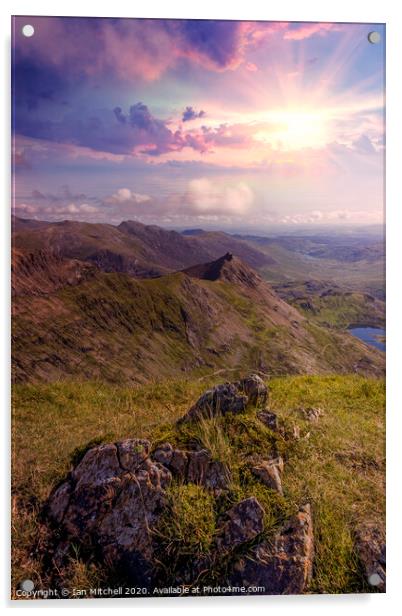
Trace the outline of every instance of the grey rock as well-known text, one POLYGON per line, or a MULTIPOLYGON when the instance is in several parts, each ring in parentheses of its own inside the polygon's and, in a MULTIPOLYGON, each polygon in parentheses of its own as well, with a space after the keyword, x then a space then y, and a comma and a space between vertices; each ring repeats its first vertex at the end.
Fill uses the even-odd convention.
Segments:
POLYGON ((324 414, 321 408, 318 408, 308 407, 306 408, 302 408, 301 411, 304 417, 309 421, 313 423, 316 423, 320 417, 324 414))
POLYGON ((310 506, 306 505, 284 525, 282 529, 273 537, 272 541, 264 540, 250 550, 249 554, 239 559, 235 565, 228 579, 231 584, 248 588, 252 586, 259 586, 263 589, 260 594, 300 594, 305 592, 311 580, 314 554, 314 548, 313 529, 310 506))
POLYGON ((238 389, 235 384, 227 383, 215 387, 206 391, 190 409, 188 412, 179 422, 184 422, 202 418, 208 418, 220 414, 224 415, 228 412, 236 413, 243 412, 246 408, 248 400, 247 396, 238 394, 238 389))
POLYGON ((72 489, 72 483, 67 480, 62 483, 55 488, 52 492, 49 498, 48 503, 48 508, 47 513, 52 520, 56 524, 60 524, 62 521, 69 502, 72 489))
POLYGON ((228 466, 224 463, 220 461, 212 460, 210 454, 207 450, 193 451, 183 451, 179 449, 174 449, 170 443, 164 443, 158 447, 152 455, 152 458, 160 463, 170 470, 174 476, 178 477, 184 481, 190 482, 202 485, 216 492, 229 488, 231 476, 228 466))
POLYGON ((133 473, 149 455, 150 449, 150 441, 143 439, 128 439, 116 443, 120 464, 125 469, 133 473))

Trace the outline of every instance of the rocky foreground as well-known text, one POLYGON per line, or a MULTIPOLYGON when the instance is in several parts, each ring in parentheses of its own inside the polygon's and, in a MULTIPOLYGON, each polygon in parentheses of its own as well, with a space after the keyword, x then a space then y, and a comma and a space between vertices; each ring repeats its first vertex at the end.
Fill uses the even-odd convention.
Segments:
MULTIPOLYGON (((281 524, 269 529, 265 528, 266 512, 258 494, 241 499, 222 511, 222 503, 228 503, 227 495, 231 493, 233 477, 229 460, 217 459, 213 452, 189 439, 185 446, 167 441, 153 444, 147 439, 130 438, 118 442, 99 445, 88 450, 63 481, 52 491, 46 504, 43 518, 47 533, 46 548, 51 567, 60 574, 72 551, 78 548, 83 556, 103 564, 110 573, 110 577, 144 589, 151 594, 156 588, 173 584, 185 587, 199 586, 209 595, 208 588, 218 582, 234 594, 298 594, 308 592, 314 569, 314 513, 309 502, 299 503, 294 512, 281 524), (196 557, 182 558, 175 568, 173 580, 170 563, 171 545, 178 538, 172 537, 169 544, 164 541, 161 519, 177 515, 169 497, 172 485, 201 487, 212 498, 219 515, 213 538, 207 550, 200 550, 196 557)), ((260 426, 261 435, 273 434, 285 439, 300 439, 298 432, 282 426, 280 418, 267 408, 268 392, 264 383, 256 374, 240 381, 220 385, 206 392, 177 423, 176 429, 187 428, 198 422, 213 422, 216 417, 234 417, 247 411, 253 415, 254 425, 260 426)), ((381 591, 385 591, 385 552, 384 539, 377 529, 369 526, 356 529, 356 550, 368 581, 381 591)), ((285 463, 280 451, 267 444, 265 456, 261 447, 246 455, 246 470, 271 494, 274 501, 283 497, 282 475, 285 471, 285 463)), ((306 416, 313 426, 323 412, 319 409, 306 409, 306 416)))

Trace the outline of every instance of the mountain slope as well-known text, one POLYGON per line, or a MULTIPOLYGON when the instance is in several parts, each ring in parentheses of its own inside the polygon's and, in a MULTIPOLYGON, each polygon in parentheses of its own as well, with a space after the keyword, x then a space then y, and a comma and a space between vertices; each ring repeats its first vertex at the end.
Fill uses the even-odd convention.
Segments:
MULTIPOLYGON (((14 300, 13 337, 13 377, 15 381, 50 381, 69 378, 98 379, 119 382, 139 382, 191 372, 200 374, 217 369, 245 370, 254 369, 269 373, 292 373, 361 372, 380 375, 383 367, 383 355, 346 334, 335 333, 310 323, 295 309, 279 298, 259 276, 239 259, 225 257, 202 267, 203 271, 220 270, 215 280, 191 273, 178 272, 154 279, 138 280, 121 273, 108 273, 92 270, 71 282, 71 275, 55 277, 55 259, 44 259, 43 253, 35 253, 29 257, 30 269, 27 275, 25 260, 16 258, 15 279, 41 279, 41 285, 21 284, 23 292, 18 292, 14 300)), ((60 272, 71 272, 77 265, 58 256, 60 272)))
POLYGON ((121 272, 137 278, 152 278, 197 264, 215 259, 228 250, 240 257, 253 267, 267 266, 273 263, 272 259, 244 241, 223 233, 203 233, 196 237, 189 237, 175 231, 167 230, 154 225, 147 225, 134 221, 123 221, 118 227, 108 224, 79 222, 66 220, 61 222, 32 221, 15 217, 13 221, 13 246, 24 253, 43 249, 57 253, 66 258, 83 260, 93 263, 104 272, 121 272))

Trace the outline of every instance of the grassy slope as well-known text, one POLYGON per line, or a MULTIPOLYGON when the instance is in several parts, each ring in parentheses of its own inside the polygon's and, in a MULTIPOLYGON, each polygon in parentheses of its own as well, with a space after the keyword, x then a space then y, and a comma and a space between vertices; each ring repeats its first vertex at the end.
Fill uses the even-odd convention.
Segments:
POLYGON ((248 288, 217 281, 200 281, 178 273, 151 280, 136 280, 124 274, 99 273, 76 286, 62 288, 49 295, 17 297, 13 322, 13 341, 14 377, 16 381, 54 381, 67 378, 102 379, 119 383, 130 381, 143 382, 148 378, 163 378, 186 371, 208 371, 224 367, 245 370, 261 370, 268 373, 295 373, 352 372, 363 356, 371 362, 364 369, 378 375, 381 371, 383 360, 381 353, 364 345, 352 337, 311 325, 296 312, 269 291, 252 295, 248 288))
MULTIPOLYGON (((359 520, 370 518, 384 525, 384 381, 356 376, 308 376, 275 379, 270 382, 271 405, 286 426, 300 425, 302 438, 310 431, 310 436, 297 442, 283 441, 259 425, 252 412, 241 416, 224 418, 221 426, 197 426, 192 436, 214 448, 216 457, 230 456, 234 482, 231 498, 235 500, 255 493, 266 509, 267 534, 303 500, 308 499, 313 505, 316 544, 315 571, 312 592, 344 592, 370 590, 365 587, 352 546, 352 531, 359 520), (268 451, 274 441, 286 458, 284 477, 285 498, 281 499, 249 477, 243 467, 244 455, 252 451, 268 451), (301 406, 322 407, 324 414, 317 424, 308 424, 300 411, 301 406)), ((72 457, 91 441, 108 441, 126 437, 145 436, 161 440, 167 437, 180 443, 191 436, 191 426, 178 433, 170 426, 213 381, 176 380, 128 388, 96 383, 63 383, 15 386, 13 414, 13 484, 14 576, 16 582, 25 577, 43 585, 43 572, 32 548, 38 537, 38 513, 52 486, 68 471, 72 457)), ((173 485, 173 494, 179 514, 178 530, 185 536, 195 523, 201 525, 202 549, 207 545, 214 527, 214 514, 207 496, 191 488, 184 491, 173 485)), ((77 554, 70 567, 66 584, 87 587, 99 583, 103 574, 99 567, 85 565, 77 554)), ((191 557, 198 553, 200 546, 191 544, 178 546, 191 557)), ((167 538, 172 528, 163 529, 167 538)))

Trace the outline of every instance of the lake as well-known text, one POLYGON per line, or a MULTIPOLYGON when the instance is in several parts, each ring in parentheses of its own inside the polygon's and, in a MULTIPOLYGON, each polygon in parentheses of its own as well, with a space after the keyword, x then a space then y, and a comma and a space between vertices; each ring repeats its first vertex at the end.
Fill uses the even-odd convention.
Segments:
POLYGON ((386 347, 385 342, 385 329, 381 328, 367 327, 358 327, 349 329, 350 333, 361 340, 367 344, 372 346, 384 352, 386 347))

